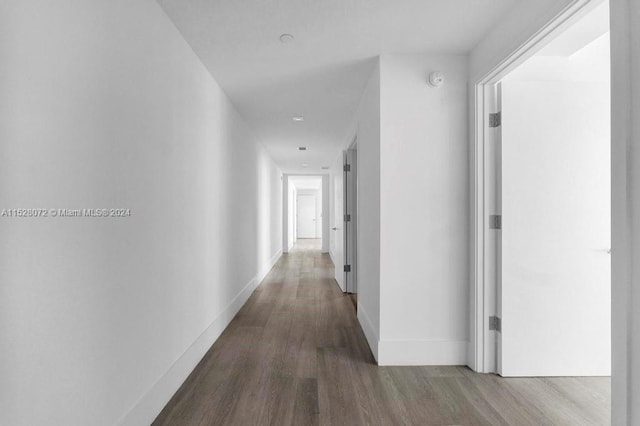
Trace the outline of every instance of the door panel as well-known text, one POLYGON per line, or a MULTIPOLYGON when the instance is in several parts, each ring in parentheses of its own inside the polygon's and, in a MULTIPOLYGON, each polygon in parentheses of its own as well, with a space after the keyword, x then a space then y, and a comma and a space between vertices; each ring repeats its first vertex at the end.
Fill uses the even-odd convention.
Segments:
POLYGON ((334 177, 333 185, 334 187, 334 210, 333 227, 334 237, 332 241, 335 266, 335 278, 343 292, 346 291, 344 273, 341 267, 344 263, 344 246, 343 223, 343 206, 344 202, 343 197, 343 173, 337 173, 334 177))
POLYGON ((501 313, 502 321, 500 366, 498 371, 504 376, 570 376, 610 374, 610 209, 610 152, 608 86, 555 82, 513 82, 502 83, 502 212, 501 313))
POLYGON ((298 195, 297 200, 297 208, 298 212, 297 219, 298 223, 297 230, 297 238, 316 238, 316 196, 312 195, 298 195))

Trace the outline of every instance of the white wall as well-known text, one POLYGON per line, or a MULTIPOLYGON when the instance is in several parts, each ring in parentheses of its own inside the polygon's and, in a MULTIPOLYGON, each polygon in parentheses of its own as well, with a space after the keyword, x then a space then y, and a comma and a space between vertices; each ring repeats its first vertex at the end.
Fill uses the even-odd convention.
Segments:
MULTIPOLYGON (((354 120, 354 131, 345 138, 345 146, 352 142, 354 133, 358 138, 358 247, 367 248, 358 250, 358 317, 374 355, 380 365, 423 364, 466 364, 468 342, 468 222, 467 76, 468 64, 465 56, 427 55, 386 55, 381 57, 367 85, 354 120), (441 89, 431 89, 426 82, 429 71, 442 70, 447 82, 441 89)), ((342 213, 342 175, 335 171, 334 186, 335 224, 342 213)), ((338 257, 343 249, 332 243, 333 256, 338 257)), ((339 171, 342 161, 340 156, 331 168, 339 171)))
MULTIPOLYGON (((367 83, 353 121, 353 129, 345 138, 345 149, 353 140, 354 134, 358 136, 358 225, 357 244, 361 249, 357 250, 358 284, 358 318, 374 356, 378 359, 378 347, 380 324, 380 186, 380 70, 379 59, 376 63, 367 83)), ((342 185, 342 178, 335 174, 334 183, 342 185)), ((343 166, 335 164, 334 170, 340 170, 343 166)), ((339 218, 342 228, 342 209, 339 218)), ((338 264, 336 268, 340 268, 342 264, 338 264)))
POLYGON ((468 220, 467 215, 469 199, 467 161, 467 58, 463 56, 429 55, 386 55, 381 58, 381 104, 380 263, 380 344, 378 360, 380 364, 465 364, 468 338, 468 220), (426 84, 428 72, 439 70, 445 75, 445 85, 436 89, 426 84))
POLYGON ((612 341, 613 349, 612 372, 612 425, 640 425, 640 328, 640 292, 638 288, 640 266, 638 248, 640 244, 640 159, 640 103, 640 85, 637 80, 640 67, 640 0, 611 0, 612 114, 612 341))
POLYGON ((0 178, 1 208, 131 208, 130 218, 0 218, 0 423, 10 425, 74 425, 149 424, 200 359, 278 256, 281 243, 281 175, 217 85, 156 3, 151 0, 24 1, 10 0, 0 2, 0 64, 0 178))

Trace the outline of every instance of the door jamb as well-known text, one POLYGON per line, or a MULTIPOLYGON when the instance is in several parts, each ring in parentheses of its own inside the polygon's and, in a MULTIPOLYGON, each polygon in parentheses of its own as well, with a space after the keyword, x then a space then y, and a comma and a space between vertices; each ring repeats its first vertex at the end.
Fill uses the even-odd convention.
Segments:
MULTIPOLYGON (((345 171, 343 177, 343 210, 344 216, 351 215, 349 224, 343 220, 343 263, 351 265, 351 272, 344 272, 345 291, 348 293, 357 293, 357 219, 358 211, 357 190, 354 198, 353 193, 355 188, 357 188, 357 158, 351 160, 352 170, 349 172, 345 171), (347 276, 351 273, 351 281, 347 276), (351 178, 348 178, 348 173, 351 178), (355 181, 353 180, 355 175, 355 181)), ((356 133, 350 143, 343 152, 343 165, 349 164, 350 151, 357 151, 357 145, 358 137, 356 133)))
POLYGON ((473 163, 474 169, 472 186, 473 200, 473 254, 471 266, 474 276, 471 298, 472 302, 472 348, 468 364, 473 370, 483 373, 494 373, 495 362, 486 359, 486 347, 489 343, 489 316, 493 314, 485 311, 485 298, 490 291, 495 289, 496 283, 485 282, 485 273, 489 262, 495 262, 495 254, 485 252, 486 234, 488 227, 488 219, 485 215, 485 202, 486 194, 489 189, 485 181, 486 172, 485 145, 486 138, 485 129, 488 124, 488 113, 495 112, 488 110, 488 101, 485 97, 485 89, 498 82, 542 48, 545 44, 599 4, 602 0, 574 0, 523 44, 508 55, 489 72, 475 81, 471 81, 474 110, 473 139, 473 163))

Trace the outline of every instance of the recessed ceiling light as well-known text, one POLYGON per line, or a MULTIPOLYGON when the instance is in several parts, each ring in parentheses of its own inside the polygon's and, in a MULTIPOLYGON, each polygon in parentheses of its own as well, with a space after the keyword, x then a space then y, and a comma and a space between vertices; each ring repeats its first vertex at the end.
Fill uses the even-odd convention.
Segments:
POLYGON ((302 116, 295 116, 292 118, 294 122, 300 122, 304 121, 304 117, 302 116))
POLYGON ((302 167, 305 168, 309 167, 308 166, 308 164, 306 163, 302 163, 302 167))
POLYGON ((328 170, 331 168, 328 166, 321 166, 321 169, 324 170, 328 170))
POLYGON ((281 42, 285 44, 288 43, 292 42, 294 40, 294 36, 290 34, 284 33, 285 34, 281 34, 279 38, 281 42))
POLYGON ((307 147, 301 146, 302 147, 298 147, 298 150, 302 151, 306 151, 307 149, 307 147))

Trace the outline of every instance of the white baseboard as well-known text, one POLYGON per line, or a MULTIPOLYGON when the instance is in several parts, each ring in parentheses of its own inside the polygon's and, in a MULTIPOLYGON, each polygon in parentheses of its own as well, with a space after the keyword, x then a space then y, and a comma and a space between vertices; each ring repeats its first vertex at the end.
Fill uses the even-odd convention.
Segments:
POLYGON ((217 317, 170 367, 167 371, 138 401, 128 413, 121 418, 118 424, 125 426, 150 425, 211 347, 247 300, 282 255, 282 250, 279 250, 259 271, 234 298, 224 310, 217 317))
POLYGON ((364 333, 372 353, 375 359, 379 362, 379 340, 378 333, 372 323, 369 316, 366 311, 361 304, 358 304, 357 309, 357 314, 358 320, 364 333))
POLYGON ((362 305, 358 303, 358 319, 374 357, 380 366, 437 365, 467 365, 469 341, 443 341, 421 340, 380 340, 378 332, 373 325, 369 315, 362 305))
POLYGON ((337 282, 340 289, 345 293, 346 289, 344 285, 343 273, 339 271, 337 266, 336 257, 333 251, 330 250, 329 253, 331 259, 333 263, 335 268, 334 277, 337 282))
POLYGON ((476 366, 475 354, 474 345, 470 343, 472 342, 467 342, 467 361, 466 365, 472 370, 478 372, 479 368, 480 367, 476 366))
POLYGON ((271 259, 268 260, 266 264, 264 264, 262 268, 254 278, 251 282, 255 282, 254 289, 259 285, 266 276, 271 270, 282 255, 283 253, 281 249, 273 255, 271 259))
POLYGON ((415 365, 467 365, 468 359, 468 341, 446 341, 424 340, 380 340, 378 350, 378 365, 387 365, 404 366, 415 365))

